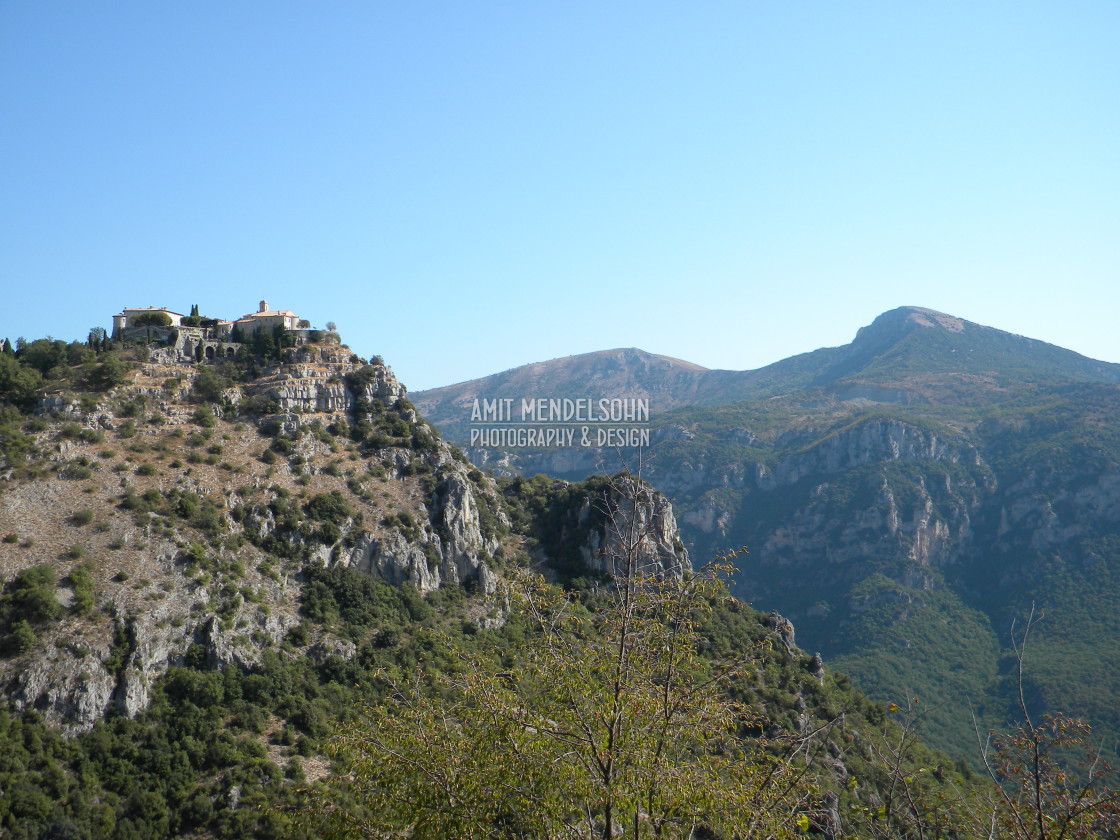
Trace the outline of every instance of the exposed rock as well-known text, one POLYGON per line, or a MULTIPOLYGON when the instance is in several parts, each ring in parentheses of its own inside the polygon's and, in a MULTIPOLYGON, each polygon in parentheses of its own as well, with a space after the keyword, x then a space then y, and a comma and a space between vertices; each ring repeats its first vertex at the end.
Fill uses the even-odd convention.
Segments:
POLYGON ((761 489, 770 489, 778 485, 792 484, 807 476, 835 474, 875 462, 897 460, 907 461, 928 460, 951 462, 979 463, 979 456, 973 448, 962 442, 946 440, 933 433, 901 421, 881 418, 873 418, 829 436, 804 452, 784 460, 775 467, 770 477, 760 483, 761 489))
POLYGON ((332 657, 337 657, 348 660, 352 658, 357 651, 357 645, 351 641, 334 637, 326 637, 309 646, 307 650, 307 656, 319 666, 332 657))
POLYGON ((774 629, 776 635, 783 645, 785 649, 790 655, 794 655, 797 651, 795 639, 795 631, 792 623, 775 611, 770 613, 768 617, 768 625, 774 629))
MULTIPOLYGON (((182 429, 170 434, 157 423, 135 423, 135 453, 151 470, 96 457, 110 446, 58 435, 62 422, 76 419, 91 428, 114 429, 120 425, 104 405, 84 414, 79 403, 58 398, 43 404, 55 424, 40 434, 41 458, 60 465, 55 475, 14 482, 0 496, 0 513, 8 530, 36 540, 0 544, 0 579, 6 580, 30 565, 49 563, 62 581, 75 564, 67 552, 76 540, 86 540, 99 611, 36 627, 41 649, 0 660, 0 679, 17 709, 33 708, 72 732, 88 729, 112 709, 133 717, 149 705, 153 684, 174 665, 250 668, 298 622, 301 568, 336 563, 427 593, 447 584, 467 585, 487 597, 499 589, 495 561, 510 525, 491 486, 402 401, 405 390, 387 366, 363 363, 342 346, 302 345, 253 381, 226 390, 221 405, 205 404, 219 425, 206 459, 182 429), (383 448, 348 453, 355 467, 342 467, 347 439, 324 437, 331 420, 378 422, 393 410, 392 422, 408 424, 408 438, 397 432, 383 448), (290 436, 287 462, 262 463, 256 430, 229 421, 229 409, 247 400, 275 409, 269 419, 290 436), (313 516, 308 498, 349 490, 352 514, 313 516), (79 530, 67 517, 88 506, 105 525, 79 530), (121 510, 122 494, 145 501, 121 510), (318 422, 314 434, 299 433, 310 421, 318 422), (70 463, 84 466, 66 482, 70 463), (163 457, 179 445, 181 459, 163 457), (195 518, 208 505, 205 524, 195 518), (159 457, 147 458, 157 442, 159 457)), ((614 574, 630 569, 678 577, 690 566, 668 501, 658 491, 622 478, 574 511, 571 526, 587 536, 577 551, 593 570, 614 574), (593 516, 593 503, 609 510, 605 519, 593 516)), ((185 402, 198 368, 168 348, 140 368, 114 399, 144 397, 162 425, 190 424, 199 407, 185 402)), ((305 650, 314 661, 353 656, 355 644, 324 635, 305 650)), ((509 606, 483 597, 470 618, 481 627, 499 627, 509 606)), ((54 595, 65 608, 73 601, 74 591, 60 584, 54 595)))
POLYGON ((440 538, 443 561, 441 568, 444 580, 453 580, 459 583, 478 578, 483 553, 492 553, 497 547, 496 539, 486 540, 481 533, 477 502, 473 486, 462 469, 446 477, 433 493, 432 524, 440 538))
POLYGON ((575 476, 582 477, 609 470, 604 467, 602 452, 596 449, 583 447, 557 448, 531 453, 480 447, 467 447, 463 450, 471 462, 499 476, 531 475, 541 473, 556 477, 575 476))
POLYGON ((438 559, 432 561, 419 544, 411 541, 395 528, 379 537, 368 534, 361 537, 350 553, 349 565, 361 571, 376 575, 392 585, 410 584, 422 592, 432 591, 440 586, 439 566, 438 559))
POLYGON ((824 674, 824 666, 823 659, 819 652, 813 654, 810 666, 810 673, 821 682, 823 682, 824 674))
MULTIPOLYGON (((748 429, 741 427, 734 427, 723 432, 720 436, 721 439, 749 446, 757 446, 759 442, 757 437, 748 429)), ((689 433, 684 439, 691 439, 693 436, 689 433)))
POLYGON ((670 425, 658 430, 654 438, 654 442, 658 442, 661 440, 691 440, 695 438, 695 435, 685 427, 680 425, 670 425))
POLYGON ((303 414, 324 414, 342 416, 353 413, 378 401, 387 408, 393 406, 407 392, 389 367, 382 364, 365 366, 344 346, 323 347, 315 345, 305 345, 288 351, 283 362, 268 369, 253 382, 243 387, 247 396, 275 401, 286 427, 297 427, 303 414))
POLYGON ((714 494, 706 494, 698 505, 680 517, 681 521, 707 534, 724 533, 731 520, 731 512, 718 502, 714 494))
POLYGON ((40 398, 36 412, 40 415, 55 415, 75 417, 80 417, 82 413, 80 402, 72 398, 68 399, 61 395, 46 395, 40 398))
POLYGON ((602 525, 589 531, 586 544, 579 549, 588 569, 614 576, 622 576, 630 572, 663 576, 679 577, 692 568, 687 553, 680 539, 678 527, 670 504, 664 495, 630 478, 620 478, 610 484, 602 498, 585 500, 578 516, 581 524, 588 523, 594 505, 601 505, 602 525))
POLYGON ((296 622, 295 616, 286 614, 265 614, 258 610, 255 605, 245 604, 229 623, 228 629, 223 629, 217 618, 211 619, 205 629, 203 637, 207 647, 207 662, 210 667, 219 668, 231 663, 245 669, 258 663, 264 649, 280 643, 287 632, 296 622))
MULTIPOLYGON (((421 534, 419 539, 411 539, 397 528, 390 528, 383 535, 361 534, 348 554, 347 563, 355 568, 378 576, 392 584, 410 583, 422 592, 432 591, 449 581, 461 584, 476 580, 484 593, 491 594, 497 582, 484 562, 499 546, 496 537, 485 538, 481 532, 476 491, 463 466, 455 461, 456 465, 433 491, 429 521, 432 533, 421 534)), ((503 522, 505 514, 498 514, 503 522)))
POLYGON ((68 732, 84 731, 102 718, 111 704, 118 680, 101 665, 111 651, 106 637, 94 636, 81 642, 50 649, 44 648, 23 659, 21 666, 12 676, 6 691, 16 710, 35 708, 49 720, 63 723, 68 732))

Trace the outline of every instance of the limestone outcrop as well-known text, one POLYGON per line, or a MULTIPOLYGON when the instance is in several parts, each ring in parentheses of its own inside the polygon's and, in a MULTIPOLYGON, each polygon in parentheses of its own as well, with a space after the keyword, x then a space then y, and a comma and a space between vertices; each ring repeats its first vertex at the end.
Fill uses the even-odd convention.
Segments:
POLYGON ((679 578, 692 567, 680 536, 679 529, 670 504, 664 495, 641 482, 629 477, 615 477, 600 490, 586 496, 570 517, 569 528, 581 536, 577 551, 588 571, 614 577, 622 577, 632 574, 679 578))
MULTIPOLYGON (((7 472, 0 486, 0 529, 20 540, 0 544, 0 581, 8 583, 20 570, 51 566, 63 615, 55 621, 34 623, 35 648, 0 657, 0 682, 17 710, 33 708, 71 732, 86 730, 112 709, 133 717, 149 705, 153 683, 173 665, 252 667, 267 649, 278 649, 299 619, 301 581, 308 566, 341 563, 425 593, 449 582, 493 592, 496 576, 491 566, 501 538, 481 527, 480 506, 493 507, 488 520, 508 526, 486 481, 435 434, 403 399, 406 389, 380 360, 367 364, 344 347, 331 343, 293 347, 280 362, 224 392, 221 404, 198 405, 188 401, 201 368, 157 353, 133 372, 132 381, 92 406, 59 397, 44 398, 39 413, 47 427, 37 435, 39 454, 58 474, 22 481, 7 472), (390 411, 395 425, 382 448, 367 449, 362 459, 349 439, 325 434, 327 424, 382 423, 390 411), (74 595, 64 581, 83 558, 93 577, 94 608, 80 615, 67 614, 74 595), (346 516, 318 515, 310 499, 339 499, 346 516), (286 437, 283 459, 257 427, 286 437), (64 422, 97 432, 80 438, 60 433, 64 422), (89 511, 75 526, 71 513, 84 507, 89 511), (237 405, 256 410, 240 420, 237 405), (354 454, 349 462, 340 458, 344 445, 354 454)), ((346 651, 346 642, 328 637, 314 640, 316 650, 346 651)))

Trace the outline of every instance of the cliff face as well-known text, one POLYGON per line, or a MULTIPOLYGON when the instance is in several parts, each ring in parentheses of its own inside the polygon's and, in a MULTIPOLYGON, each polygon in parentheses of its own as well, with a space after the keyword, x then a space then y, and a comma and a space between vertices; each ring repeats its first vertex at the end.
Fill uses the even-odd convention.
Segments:
POLYGON ((429 530, 418 538, 395 528, 380 536, 367 533, 360 534, 344 561, 352 567, 375 575, 395 585, 409 583, 421 592, 433 591, 445 583, 460 585, 476 580, 486 594, 493 592, 495 579, 485 560, 499 549, 499 540, 495 535, 483 536, 478 513, 480 503, 476 488, 466 477, 464 468, 459 465, 446 471, 445 477, 434 489, 428 511, 429 530))
POLYGON ((284 362, 267 369, 250 385, 241 389, 245 396, 275 401, 280 411, 286 413, 337 414, 346 415, 355 411, 358 406, 379 400, 389 407, 406 394, 406 389, 396 378, 390 368, 383 365, 366 366, 344 346, 304 345, 286 352, 284 362), (365 375, 353 376, 363 370, 365 375))
MULTIPOLYGON (((684 541, 693 556, 712 556, 729 545, 749 547, 735 580, 735 592, 759 609, 778 609, 796 625, 800 642, 853 675, 864 689, 886 701, 907 690, 940 707, 927 716, 928 735, 938 744, 966 756, 972 746, 948 711, 972 703, 998 723, 1009 697, 999 669, 1014 619, 1021 623, 1033 603, 1046 617, 1032 644, 1031 689, 1037 708, 1079 713, 1106 734, 1120 729, 1111 698, 1120 688, 1116 674, 1120 622, 1108 602, 1120 596, 1120 459, 1111 430, 1120 411, 1120 396, 1112 386, 1091 386, 993 410, 989 421, 916 406, 885 411, 865 402, 793 401, 662 420, 643 477, 673 500, 684 541)), ((533 473, 572 464, 563 454, 491 453, 490 463, 533 473)))
POLYGON ((410 582, 423 593, 444 584, 478 581, 483 591, 493 590, 492 556, 499 551, 499 535, 481 533, 479 506, 496 506, 491 519, 503 521, 492 489, 467 479, 468 466, 400 400, 406 392, 386 366, 364 366, 344 346, 302 346, 253 381, 226 389, 221 407, 193 405, 185 400, 202 368, 155 358, 94 408, 58 398, 43 401, 37 443, 46 468, 29 478, 9 475, 0 490, 0 530, 15 540, 0 544, 0 580, 10 583, 20 571, 46 566, 62 584, 53 592, 63 616, 37 625, 32 648, 0 659, 0 681, 18 709, 32 708, 73 730, 86 729, 113 707, 130 717, 147 706, 151 684, 172 664, 252 665, 298 624, 303 564, 346 564, 395 583, 410 582), (323 431, 328 425, 382 421, 391 410, 398 435, 361 459, 350 440, 323 431), (68 575, 84 564, 93 578, 93 607, 74 615, 68 575), (236 406, 263 405, 270 413, 239 419, 236 406), (341 500, 333 512, 318 513, 315 499, 341 500), (260 437, 258 424, 280 434, 279 438, 260 437))
POLYGON ((576 525, 587 529, 587 535, 581 542, 579 552, 588 570, 615 577, 633 574, 680 578, 692 566, 683 545, 671 506, 662 494, 628 477, 621 477, 606 485, 599 495, 586 497, 575 515, 576 525))
MULTIPOLYGON (((205 552, 191 523, 165 524, 155 517, 133 517, 117 512, 119 484, 106 491, 75 495, 73 481, 59 480, 60 488, 37 482, 8 487, 0 495, 0 521, 5 531, 19 534, 23 541, 4 553, 0 568, 7 583, 22 569, 51 566, 64 585, 53 594, 67 608, 75 597, 66 577, 85 563, 92 577, 95 600, 91 610, 36 627, 35 645, 21 654, 0 659, 0 682, 18 710, 34 708, 51 721, 76 731, 88 728, 113 708, 131 717, 148 706, 150 685, 172 664, 184 664, 190 655, 218 666, 230 663, 246 666, 258 661, 262 651, 278 644, 297 621, 298 599, 290 578, 261 573, 264 557, 250 547, 235 551, 228 544, 205 552), (77 505, 96 514, 96 524, 79 528, 70 519, 77 505), (202 572, 191 553, 201 555, 204 565, 218 571, 202 572)), ((129 481, 123 488, 125 493, 139 489, 129 481)), ((231 526, 230 537, 240 532, 231 526)))
MULTIPOLYGON (((156 356, 133 372, 128 382, 96 401, 57 397, 42 401, 29 461, 11 466, 0 487, 0 553, 0 619, 0 682, 18 710, 33 709, 71 731, 85 730, 113 709, 132 717, 149 705, 153 683, 172 665, 252 667, 269 650, 309 656, 354 655, 354 645, 325 631, 300 631, 308 569, 340 566, 427 594, 448 585, 466 587, 480 599, 479 624, 500 623, 501 605, 493 596, 503 565, 525 556, 494 485, 418 416, 391 370, 382 364, 366 365, 345 347, 304 345, 248 381, 223 384, 219 403, 191 401, 208 369, 156 356), (33 643, 17 642, 19 575, 46 569, 48 580, 35 590, 57 605, 29 622, 33 643)), ((585 563, 587 573, 621 571, 612 558, 629 551, 642 568, 678 576, 688 563, 669 504, 659 493, 625 480, 596 495, 588 493, 571 518, 572 540, 548 562, 585 563)))
MULTIPOLYGON (((1120 458, 1118 365, 1091 360, 1070 351, 926 309, 906 306, 883 314, 843 347, 819 349, 752 372, 700 371, 689 406, 654 414, 642 477, 674 501, 683 539, 693 556, 710 557, 729 547, 749 547, 735 583, 737 594, 762 609, 778 609, 797 625, 801 642, 846 669, 881 700, 916 690, 955 709, 974 701, 999 720, 1009 697, 1000 669, 1014 619, 1021 623, 1033 604, 1048 617, 1035 637, 1031 692, 1039 710, 1074 711, 1112 737, 1120 732, 1120 719, 1113 700, 1120 688, 1120 620, 1111 604, 1120 598, 1120 458)), ((500 474, 545 474, 572 480, 618 465, 612 453, 580 448, 541 450, 468 449, 470 458, 500 474)), ((971 744, 941 740, 957 723, 932 715, 935 741, 965 754, 971 744)))

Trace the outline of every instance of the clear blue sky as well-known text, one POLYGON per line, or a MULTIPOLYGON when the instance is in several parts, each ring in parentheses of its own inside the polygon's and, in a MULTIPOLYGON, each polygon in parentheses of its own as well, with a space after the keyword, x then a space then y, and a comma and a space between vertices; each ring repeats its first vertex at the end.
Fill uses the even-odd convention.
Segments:
POLYGON ((845 343, 880 312, 905 304, 922 305, 1120 363, 1120 4, 1113 2, 550 2, 2 2, 0 13, 0 336, 79 338, 123 307, 153 305, 229 318, 254 310, 261 297, 322 325, 332 319, 356 353, 383 355, 412 390, 442 385, 557 356, 630 345, 721 368, 752 369, 802 351, 845 343))

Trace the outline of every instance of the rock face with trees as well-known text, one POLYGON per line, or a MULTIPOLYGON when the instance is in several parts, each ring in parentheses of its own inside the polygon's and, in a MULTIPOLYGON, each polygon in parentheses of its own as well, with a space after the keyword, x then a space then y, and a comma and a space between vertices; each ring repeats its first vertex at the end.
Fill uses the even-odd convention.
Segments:
MULTIPOLYGON (((452 441, 472 396, 532 398, 534 381, 561 395, 602 380, 620 393, 649 393, 653 413, 645 479, 673 501, 684 543, 695 556, 707 556, 724 546, 748 546, 733 591, 760 609, 779 611, 797 626, 799 642, 849 672, 862 687, 884 702, 910 692, 928 702, 927 736, 959 757, 973 754, 974 739, 955 711, 971 702, 982 720, 994 725, 1015 709, 1010 628, 1036 605, 1043 618, 1035 638, 1030 697, 1035 712, 1065 713, 1088 720, 1114 744, 1119 735, 1120 618, 1112 605, 1120 600, 1120 366, 926 309, 905 307, 882 314, 845 346, 815 350, 754 371, 705 371, 628 350, 563 359, 411 396, 452 441)), ((469 458, 500 473, 583 479, 614 455, 593 450, 467 450, 469 458)))
POLYGON ((744 836, 931 836, 984 811, 994 790, 979 777, 919 745, 891 711, 794 646, 789 623, 756 613, 691 565, 667 499, 636 476, 623 474, 574 483, 542 477, 495 480, 475 467, 419 415, 390 369, 376 356, 367 363, 333 337, 294 345, 270 333, 211 363, 184 362, 147 343, 128 345, 91 331, 88 342, 22 341, 0 353, 0 680, 0 832, 9 837, 312 837, 359 828, 407 830, 414 836, 694 836, 723 829, 744 836), (403 764, 374 768, 380 750, 423 749, 431 750, 414 769, 444 773, 452 795, 423 817, 382 807, 387 784, 426 809, 435 789, 403 764))
POLYGON ((215 667, 252 665, 298 623, 298 578, 306 562, 358 568, 392 582, 411 581, 420 592, 469 583, 491 588, 493 556, 500 553, 503 519, 493 487, 469 480, 470 465, 415 414, 390 368, 365 364, 346 349, 333 344, 296 347, 247 378, 237 365, 183 367, 158 361, 140 362, 115 389, 69 405, 57 420, 44 413, 58 403, 43 400, 19 433, 27 454, 11 459, 0 505, 2 528, 15 538, 0 548, 5 579, 36 581, 8 599, 8 657, 0 662, 0 674, 17 711, 32 708, 73 730, 87 729, 113 708, 131 717, 148 706, 150 685, 171 666, 199 658, 215 667), (74 577, 92 577, 97 609, 65 609, 74 598, 74 577), (35 644, 12 635, 11 627, 35 634, 35 644), (487 504, 488 528, 481 531, 479 509, 487 504))

